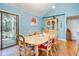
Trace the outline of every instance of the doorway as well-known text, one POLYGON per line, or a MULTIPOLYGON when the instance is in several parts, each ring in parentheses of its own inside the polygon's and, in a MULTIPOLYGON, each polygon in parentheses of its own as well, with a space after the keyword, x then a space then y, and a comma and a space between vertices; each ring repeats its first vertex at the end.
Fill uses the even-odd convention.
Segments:
POLYGON ((66 35, 66 39, 69 41, 74 41, 72 40, 79 41, 79 16, 69 16, 71 17, 67 17, 67 24, 66 35))

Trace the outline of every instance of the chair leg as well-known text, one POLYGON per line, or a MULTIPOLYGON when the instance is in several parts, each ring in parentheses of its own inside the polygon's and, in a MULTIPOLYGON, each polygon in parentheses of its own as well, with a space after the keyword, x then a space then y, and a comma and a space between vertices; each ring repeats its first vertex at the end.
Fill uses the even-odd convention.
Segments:
POLYGON ((21 57, 21 51, 19 47, 19 54, 21 57))
POLYGON ((51 56, 53 55, 52 52, 52 50, 50 50, 51 56))
POLYGON ((26 48, 25 51, 25 56, 27 56, 26 53, 26 48))
POLYGON ((48 55, 48 49, 47 51, 47 57, 48 55))
POLYGON ((19 51, 19 55, 21 56, 21 51, 19 51))

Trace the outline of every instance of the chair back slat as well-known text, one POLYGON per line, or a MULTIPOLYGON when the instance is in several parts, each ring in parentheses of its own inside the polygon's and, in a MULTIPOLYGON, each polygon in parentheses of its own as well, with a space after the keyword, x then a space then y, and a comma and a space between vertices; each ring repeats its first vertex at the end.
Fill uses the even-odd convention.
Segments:
POLYGON ((48 39, 49 39, 47 44, 47 48, 48 50, 51 49, 52 45, 52 38, 51 40, 50 36, 49 34, 48 39))
POLYGON ((18 35, 17 36, 18 45, 21 46, 25 47, 26 46, 25 39, 23 36, 23 35, 20 34, 18 35))
POLYGON ((52 45, 52 40, 51 38, 48 42, 48 44, 47 48, 50 49, 52 45))

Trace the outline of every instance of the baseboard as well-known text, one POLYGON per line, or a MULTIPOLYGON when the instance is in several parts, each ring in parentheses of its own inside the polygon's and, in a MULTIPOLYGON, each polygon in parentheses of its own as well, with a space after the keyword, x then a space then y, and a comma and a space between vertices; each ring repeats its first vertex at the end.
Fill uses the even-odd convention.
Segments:
POLYGON ((58 38, 58 40, 66 41, 66 39, 58 38))

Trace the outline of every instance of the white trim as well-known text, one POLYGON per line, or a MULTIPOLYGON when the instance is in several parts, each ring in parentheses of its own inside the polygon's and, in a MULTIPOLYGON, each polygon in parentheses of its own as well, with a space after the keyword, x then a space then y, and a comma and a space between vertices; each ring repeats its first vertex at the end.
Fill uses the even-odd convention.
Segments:
POLYGON ((58 38, 58 40, 66 41, 66 39, 58 38))

